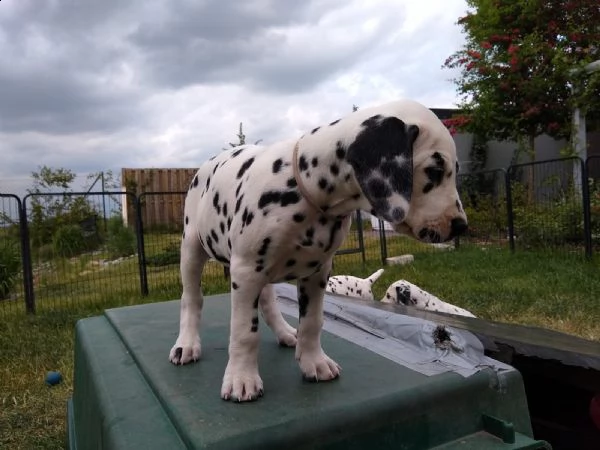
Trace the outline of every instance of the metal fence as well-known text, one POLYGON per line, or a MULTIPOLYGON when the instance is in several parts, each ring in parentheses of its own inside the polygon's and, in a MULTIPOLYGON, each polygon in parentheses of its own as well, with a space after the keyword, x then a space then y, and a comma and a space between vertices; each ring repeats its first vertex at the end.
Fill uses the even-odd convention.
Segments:
POLYGON ((458 183, 459 193, 469 221, 469 228, 466 236, 460 238, 461 241, 482 244, 508 244, 507 182, 506 171, 502 169, 498 169, 458 175, 458 183))
MULTIPOLYGON (((94 302, 105 302, 112 296, 122 304, 150 294, 162 298, 174 298, 180 295, 179 266, 180 218, 171 225, 153 222, 147 226, 144 219, 148 205, 182 205, 186 193, 179 191, 141 193, 137 196, 119 192, 52 193, 26 195, 23 199, 11 194, 0 194, 0 311, 36 312, 94 302)), ((460 244, 507 246, 516 251, 542 248, 591 256, 593 250, 600 251, 600 157, 591 157, 586 162, 573 158, 514 165, 507 169, 461 174, 457 181, 463 204, 469 218, 469 233, 460 239, 460 244)), ((374 265, 386 264, 387 257, 426 252, 439 248, 454 248, 452 244, 430 245, 420 243, 389 230, 382 221, 371 221, 358 211, 353 215, 351 230, 334 259, 334 268, 341 270, 368 262, 374 265)), ((203 274, 203 286, 210 292, 226 290, 228 285, 227 273, 217 262, 209 261, 203 274)))

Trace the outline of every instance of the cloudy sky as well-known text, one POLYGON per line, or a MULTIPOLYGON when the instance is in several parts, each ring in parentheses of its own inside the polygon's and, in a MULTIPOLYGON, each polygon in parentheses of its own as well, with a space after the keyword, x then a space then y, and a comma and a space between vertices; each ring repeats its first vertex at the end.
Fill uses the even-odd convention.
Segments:
POLYGON ((465 0, 251 0, 237 1, 215 0, 0 0, 0 192, 14 191, 41 165, 68 168, 79 174, 126 167, 194 167, 235 140, 239 122, 243 122, 248 142, 263 139, 264 144, 295 136, 351 111, 352 105, 367 106, 402 97, 412 98, 432 107, 452 107, 456 99, 451 72, 440 68, 446 58, 461 46, 463 39, 455 20, 466 12, 465 0))

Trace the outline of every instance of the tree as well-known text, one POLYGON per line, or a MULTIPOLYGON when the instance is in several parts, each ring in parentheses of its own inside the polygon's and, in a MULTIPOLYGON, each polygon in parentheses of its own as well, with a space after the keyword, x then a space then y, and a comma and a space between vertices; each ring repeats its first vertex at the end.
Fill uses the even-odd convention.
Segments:
POLYGON ((71 186, 77 175, 69 169, 61 168, 55 169, 44 165, 36 172, 32 172, 33 186, 27 190, 31 197, 30 227, 32 240, 35 246, 39 247, 52 241, 53 236, 61 226, 69 224, 76 224, 89 217, 96 214, 92 206, 81 196, 76 197, 68 195, 72 190, 71 186))
POLYGON ((597 0, 466 0, 471 10, 457 21, 466 34, 466 45, 447 59, 443 67, 460 69, 461 76, 454 80, 460 97, 459 106, 463 113, 451 126, 499 140, 516 140, 531 160, 535 159, 533 143, 536 136, 546 133, 556 138, 567 138, 571 132, 571 116, 575 104, 590 110, 600 107, 600 72, 586 78, 579 69, 600 57, 600 5, 597 0))
MULTIPOLYGON (((243 131, 243 124, 241 121, 239 125, 239 130, 237 135, 238 139, 238 143, 229 143, 229 146, 233 148, 238 146, 245 145, 246 143, 246 136, 243 131)), ((258 139, 260 140, 255 141, 254 145, 258 145, 262 140, 263 139, 258 139)), ((227 148, 222 149, 227 151, 227 148)))

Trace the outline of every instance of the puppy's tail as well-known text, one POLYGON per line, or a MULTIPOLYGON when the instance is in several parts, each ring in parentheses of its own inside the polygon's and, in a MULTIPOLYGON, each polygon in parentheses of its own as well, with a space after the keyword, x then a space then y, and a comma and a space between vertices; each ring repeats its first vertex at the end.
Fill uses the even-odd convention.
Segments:
POLYGON ((384 270, 385 269, 379 269, 367 278, 367 281, 372 285, 376 282, 379 277, 383 274, 384 270))

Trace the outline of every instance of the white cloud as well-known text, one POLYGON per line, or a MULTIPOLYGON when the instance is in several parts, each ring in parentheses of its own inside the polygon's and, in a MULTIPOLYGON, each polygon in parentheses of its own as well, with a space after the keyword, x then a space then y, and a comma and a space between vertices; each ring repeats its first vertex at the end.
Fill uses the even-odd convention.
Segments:
POLYGON ((332 0, 293 1, 259 0, 244 2, 173 0, 167 9, 164 3, 133 0, 124 5, 119 0, 71 2, 56 0, 41 3, 33 0, 4 0, 0 9, 0 122, 0 189, 5 189, 6 181, 27 176, 41 164, 69 168, 79 173, 111 169, 119 173, 121 167, 194 167, 235 140, 239 123, 243 121, 248 143, 262 138, 265 143, 292 137, 350 112, 353 104, 363 107, 406 95, 433 107, 452 107, 455 100, 454 86, 448 81, 454 74, 440 68, 444 60, 463 43, 456 21, 466 10, 465 0, 389 0, 340 2, 332 0))

